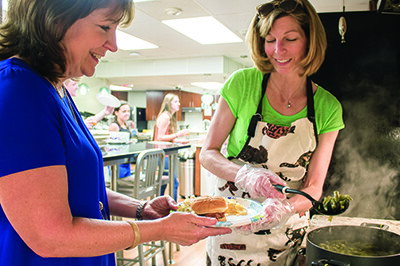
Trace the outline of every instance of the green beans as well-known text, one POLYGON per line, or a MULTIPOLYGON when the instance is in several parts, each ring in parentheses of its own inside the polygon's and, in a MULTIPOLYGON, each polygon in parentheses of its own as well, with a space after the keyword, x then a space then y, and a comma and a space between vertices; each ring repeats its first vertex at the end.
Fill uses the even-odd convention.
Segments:
POLYGON ((333 196, 328 196, 323 199, 323 203, 322 205, 325 211, 327 212, 330 210, 341 210, 346 209, 349 203, 352 199, 349 195, 341 195, 338 191, 334 191, 333 196))
POLYGON ((333 240, 329 241, 326 241, 318 246, 324 249, 338 253, 349 255, 358 256, 384 256, 391 255, 391 252, 376 246, 371 243, 367 243, 355 242, 344 240, 333 240))

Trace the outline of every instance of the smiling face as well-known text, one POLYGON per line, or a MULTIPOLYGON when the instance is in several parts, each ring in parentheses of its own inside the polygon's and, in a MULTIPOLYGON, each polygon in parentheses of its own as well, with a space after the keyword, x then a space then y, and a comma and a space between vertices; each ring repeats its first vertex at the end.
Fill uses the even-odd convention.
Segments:
POLYGON ((77 21, 68 29, 62 42, 65 47, 66 51, 67 66, 66 71, 66 77, 76 77, 84 75, 91 76, 94 74, 95 68, 101 57, 105 56, 107 51, 116 52, 117 50, 115 31, 118 25, 117 21, 120 17, 109 17, 109 9, 105 8, 96 10, 86 17, 77 21))
POLYGON ((129 118, 130 116, 130 108, 128 104, 121 105, 118 111, 115 111, 115 114, 120 121, 125 123, 129 118))
POLYGON ((300 62, 306 56, 307 44, 308 42, 304 32, 295 19, 289 16, 285 16, 276 20, 273 24, 270 32, 265 38, 265 51, 276 72, 283 74, 296 72, 300 74, 302 70, 298 67, 300 62))

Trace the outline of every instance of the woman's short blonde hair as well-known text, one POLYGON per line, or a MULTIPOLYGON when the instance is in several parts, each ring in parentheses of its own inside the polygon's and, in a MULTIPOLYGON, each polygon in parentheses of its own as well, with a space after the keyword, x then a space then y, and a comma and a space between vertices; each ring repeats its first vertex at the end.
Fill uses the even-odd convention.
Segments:
MULTIPOLYGON (((322 23, 317 13, 308 0, 297 0, 301 2, 294 11, 290 13, 286 13, 279 8, 273 9, 267 16, 260 17, 256 13, 248 29, 247 38, 251 56, 254 63, 257 68, 264 73, 271 73, 274 69, 265 52, 265 38, 271 30, 273 23, 279 18, 286 16, 290 16, 296 20, 304 31, 308 41, 308 49, 305 58, 301 61, 301 65, 304 71, 303 75, 309 76, 315 73, 321 66, 325 58, 325 53, 327 45, 327 41, 325 31, 322 23)), ((279 1, 275 0, 270 3, 275 3, 279 1)))

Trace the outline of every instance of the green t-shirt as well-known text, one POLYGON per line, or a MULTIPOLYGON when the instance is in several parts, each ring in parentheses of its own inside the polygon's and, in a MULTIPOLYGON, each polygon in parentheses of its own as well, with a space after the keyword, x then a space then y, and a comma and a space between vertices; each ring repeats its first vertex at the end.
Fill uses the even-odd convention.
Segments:
MULTIPOLYGON (((263 73, 256 68, 248 68, 235 71, 226 82, 220 92, 222 96, 226 101, 236 119, 236 122, 230 135, 227 150, 227 156, 236 156, 241 150, 247 139, 247 131, 251 118, 256 112, 261 96, 263 73)), ((330 93, 319 86, 314 96, 314 101, 316 121, 318 135, 342 129, 344 128, 344 124, 342 116, 342 107, 339 101, 330 93)), ((282 126, 289 126, 296 120, 307 117, 307 107, 295 115, 287 116, 280 114, 271 107, 266 96, 263 99, 263 121, 282 126)))

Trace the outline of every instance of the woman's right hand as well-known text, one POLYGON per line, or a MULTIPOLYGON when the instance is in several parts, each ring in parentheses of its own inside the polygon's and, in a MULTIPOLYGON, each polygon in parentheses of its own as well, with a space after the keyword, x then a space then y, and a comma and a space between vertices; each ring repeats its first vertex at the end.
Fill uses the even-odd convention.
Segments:
POLYGON ((159 221, 163 224, 164 228, 163 232, 165 241, 172 242, 185 246, 194 244, 201 240, 202 240, 209 236, 213 236, 231 233, 233 231, 229 228, 219 227, 209 227, 216 224, 217 222, 216 218, 211 218, 198 216, 194 214, 182 212, 175 212, 160 220, 159 221))
POLYGON ((190 132, 189 129, 186 129, 184 130, 179 131, 175 134, 177 134, 177 137, 181 137, 188 136, 190 132))
POLYGON ((251 196, 256 198, 261 197, 269 198, 286 199, 285 195, 277 191, 273 186, 273 184, 277 184, 281 185, 286 186, 286 184, 280 177, 270 170, 263 168, 255 167, 245 163, 237 173, 235 179, 235 185, 244 190, 248 192, 251 196))

